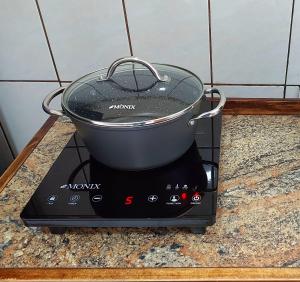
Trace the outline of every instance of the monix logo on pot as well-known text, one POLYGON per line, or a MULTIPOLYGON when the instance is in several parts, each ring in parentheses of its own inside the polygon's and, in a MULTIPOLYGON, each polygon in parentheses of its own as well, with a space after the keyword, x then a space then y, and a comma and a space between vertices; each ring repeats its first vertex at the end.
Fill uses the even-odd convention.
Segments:
POLYGON ((134 110, 136 105, 129 105, 120 104, 116 105, 113 105, 109 106, 109 109, 121 109, 134 110))
POLYGON ((101 188, 101 184, 63 184, 65 185, 61 185, 60 188, 63 189, 80 190, 97 190, 101 188))

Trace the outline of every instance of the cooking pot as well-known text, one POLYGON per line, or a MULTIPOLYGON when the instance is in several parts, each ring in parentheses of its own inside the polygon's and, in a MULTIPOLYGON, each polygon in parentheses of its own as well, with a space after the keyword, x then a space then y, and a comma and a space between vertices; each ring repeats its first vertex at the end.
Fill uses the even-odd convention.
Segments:
POLYGON ((215 88, 204 90, 203 84, 197 76, 188 70, 175 66, 163 64, 151 64, 143 60, 133 57, 117 59, 110 67, 86 75, 73 82, 69 86, 60 88, 47 95, 43 102, 43 110, 49 114, 61 116, 65 115, 69 117, 75 125, 78 132, 91 154, 97 161, 114 168, 125 170, 139 170, 155 168, 174 161, 186 152, 194 141, 194 135, 198 119, 211 117, 217 115, 225 105, 226 97, 215 88), (211 111, 200 113, 201 97, 207 93, 214 93, 220 96, 219 104, 211 111), (52 99, 62 93, 61 105, 62 110, 51 109, 49 105, 52 99))

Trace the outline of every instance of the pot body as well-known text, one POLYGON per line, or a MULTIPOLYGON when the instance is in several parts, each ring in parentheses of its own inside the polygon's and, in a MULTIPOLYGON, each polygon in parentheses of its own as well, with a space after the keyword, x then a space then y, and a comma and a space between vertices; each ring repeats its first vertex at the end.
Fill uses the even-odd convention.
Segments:
POLYGON ((130 128, 112 128, 100 127, 88 124, 80 120, 70 117, 75 125, 79 134, 85 143, 92 156, 98 161, 110 167, 123 170, 142 170, 155 168, 169 163, 177 159, 185 153, 193 143, 196 125, 189 125, 189 122, 193 115, 192 110, 179 118, 165 123, 150 126, 130 128))
POLYGON ((204 91, 203 84, 199 78, 191 72, 182 68, 170 65, 152 64, 137 58, 130 57, 116 60, 107 70, 103 69, 86 75, 72 83, 66 88, 62 87, 47 95, 43 102, 43 110, 52 115, 66 115, 71 118, 92 156, 98 161, 110 167, 123 170, 142 170, 154 168, 167 164, 177 159, 185 153, 193 143, 195 130, 198 119, 212 117, 218 114, 224 106, 226 99, 218 90, 213 88, 204 91), (218 105, 208 112, 200 113, 200 105, 203 94, 217 94, 221 97, 218 105), (62 110, 56 110, 49 107, 51 100, 59 94, 63 94, 61 102, 62 110), (121 64, 125 65, 117 73, 116 70, 121 64), (135 68, 136 63, 146 68, 135 68))

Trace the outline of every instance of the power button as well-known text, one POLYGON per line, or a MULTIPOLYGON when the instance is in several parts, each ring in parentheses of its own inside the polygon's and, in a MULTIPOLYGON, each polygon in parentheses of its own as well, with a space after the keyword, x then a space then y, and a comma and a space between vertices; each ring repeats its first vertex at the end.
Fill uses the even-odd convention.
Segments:
POLYGON ((192 196, 192 201, 195 202, 200 202, 201 200, 201 196, 198 194, 194 194, 196 195, 192 196))

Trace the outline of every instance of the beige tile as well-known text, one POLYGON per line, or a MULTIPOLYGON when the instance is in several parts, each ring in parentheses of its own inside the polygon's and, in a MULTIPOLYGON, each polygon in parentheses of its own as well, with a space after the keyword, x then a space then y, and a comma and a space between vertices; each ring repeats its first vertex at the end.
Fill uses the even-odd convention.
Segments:
POLYGON ((219 0, 212 0, 212 30, 213 62, 214 78, 215 82, 238 83, 284 83, 288 43, 290 19, 292 0, 279 1, 273 0, 233 0, 229 1, 219 0))
POLYGON ((290 52, 289 65, 287 81, 288 84, 300 84, 300 5, 299 1, 295 1, 294 16, 292 32, 291 41, 290 52))
MULTIPOLYGON (((42 110, 42 102, 45 96, 51 91, 58 87, 58 83, 12 83, 0 82, 0 119, 4 128, 15 151, 15 152, 19 153, 22 149, 24 147, 46 120, 49 116, 42 110)), ((60 102, 58 98, 51 106, 55 107, 59 107, 60 102)))
POLYGON ((144 0, 126 0, 127 10, 134 55, 150 61, 177 65, 188 69, 199 75, 203 81, 210 81, 209 70, 208 23, 208 12, 206 0, 163 0, 165 1, 155 0, 150 1, 144 0))
POLYGON ((286 89, 286 98, 300 98, 300 87, 298 86, 287 86, 286 89))
POLYGON ((38 79, 49 80, 56 79, 56 76, 40 21, 35 3, 34 1, 22 0, 1 0, 0 5, 0 75, 0 79, 6 80, 17 79, 27 79, 34 80, 38 79))
POLYGON ((224 93, 226 97, 243 98, 282 98, 283 96, 283 87, 281 86, 216 86, 216 88, 217 88, 224 93))
POLYGON ((129 55, 129 49, 128 45, 121 1, 89 0, 41 0, 40 4, 51 44, 60 76, 62 80, 73 80, 83 75, 98 69, 109 66, 115 59, 129 55))

